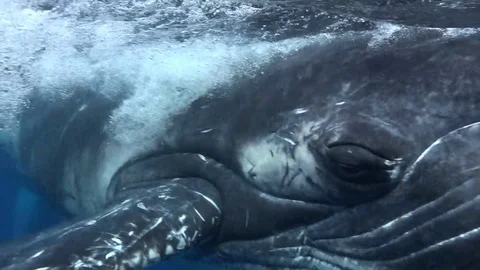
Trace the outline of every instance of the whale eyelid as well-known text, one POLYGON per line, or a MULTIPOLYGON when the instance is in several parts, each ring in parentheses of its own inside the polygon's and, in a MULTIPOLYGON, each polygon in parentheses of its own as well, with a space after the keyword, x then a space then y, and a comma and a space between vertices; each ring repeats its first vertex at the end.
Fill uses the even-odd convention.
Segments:
POLYGON ((336 141, 337 142, 330 143, 325 146, 327 148, 331 148, 339 146, 353 146, 357 147, 362 148, 368 151, 374 155, 379 157, 387 161, 397 163, 403 159, 399 158, 389 158, 379 152, 372 149, 363 145, 356 143, 351 143, 336 141))

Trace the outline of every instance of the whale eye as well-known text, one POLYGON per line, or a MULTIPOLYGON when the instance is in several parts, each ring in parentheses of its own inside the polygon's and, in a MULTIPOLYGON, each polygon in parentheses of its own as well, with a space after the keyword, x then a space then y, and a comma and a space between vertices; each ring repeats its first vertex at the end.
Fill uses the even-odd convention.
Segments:
POLYGON ((368 149, 359 145, 347 144, 337 145, 331 145, 326 148, 325 154, 327 158, 327 162, 333 171, 341 180, 357 184, 370 184, 386 182, 390 180, 387 171, 393 169, 393 165, 386 159, 372 152, 368 149))

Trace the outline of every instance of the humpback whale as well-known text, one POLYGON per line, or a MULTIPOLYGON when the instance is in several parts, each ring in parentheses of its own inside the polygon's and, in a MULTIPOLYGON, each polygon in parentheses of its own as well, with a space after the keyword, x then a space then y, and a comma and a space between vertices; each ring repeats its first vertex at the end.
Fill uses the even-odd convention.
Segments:
POLYGON ((0 269, 126 269, 141 268, 195 248, 216 263, 264 269, 478 269, 480 265, 480 214, 480 180, 478 174, 480 159, 480 114, 480 34, 473 31, 454 34, 448 30, 409 28, 396 32, 388 41, 378 42, 371 32, 350 33, 321 42, 314 42, 285 56, 272 59, 253 76, 238 76, 229 84, 216 86, 162 123, 166 132, 152 135, 155 143, 134 154, 111 138, 104 128, 110 116, 129 96, 129 85, 120 86, 119 94, 107 96, 91 89, 78 88, 69 96, 57 99, 34 90, 21 116, 17 152, 21 163, 42 190, 76 217, 67 223, 0 248, 0 269), (118 165, 116 159, 127 154, 128 160, 118 165))

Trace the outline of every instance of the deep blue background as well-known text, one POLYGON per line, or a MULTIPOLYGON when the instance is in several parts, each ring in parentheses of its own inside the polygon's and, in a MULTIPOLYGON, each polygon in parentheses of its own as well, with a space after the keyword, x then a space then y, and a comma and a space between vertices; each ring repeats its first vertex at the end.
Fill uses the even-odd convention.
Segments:
MULTIPOLYGON (((0 151, 0 212, 2 223, 0 227, 0 244, 16 239, 27 234, 33 233, 56 224, 65 219, 58 210, 54 208, 46 198, 43 198, 23 187, 21 185, 30 179, 23 175, 17 170, 17 164, 4 153, 0 151)), ((149 270, 170 270, 197 269, 199 270, 214 269, 210 266, 201 266, 197 263, 195 264, 183 261, 180 259, 174 259, 165 263, 149 268, 149 270)))

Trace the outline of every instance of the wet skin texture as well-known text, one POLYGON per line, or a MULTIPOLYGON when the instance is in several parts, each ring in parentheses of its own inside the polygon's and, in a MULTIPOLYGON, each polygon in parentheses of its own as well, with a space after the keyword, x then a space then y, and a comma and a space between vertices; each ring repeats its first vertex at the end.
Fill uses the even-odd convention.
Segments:
POLYGON ((480 102, 480 36, 476 34, 458 36, 445 34, 439 30, 406 29, 397 32, 388 40, 376 43, 371 33, 345 35, 320 44, 313 44, 284 58, 275 59, 254 78, 238 78, 229 89, 219 88, 193 102, 188 108, 170 119, 165 133, 158 136, 154 147, 132 157, 115 171, 105 188, 98 188, 98 176, 110 158, 102 152, 110 138, 102 129, 111 112, 129 93, 108 99, 83 89, 62 103, 52 103, 40 95, 33 94, 30 109, 25 112, 22 121, 20 157, 25 167, 54 198, 76 210, 82 216, 73 222, 0 250, 0 266, 9 269, 28 269, 38 267, 87 267, 92 268, 113 267, 134 268, 167 258, 193 247, 199 247, 214 260, 251 267, 278 269, 473 269, 479 268, 480 216, 472 214, 478 210, 480 186, 477 171, 480 160, 480 126, 477 106, 480 102), (98 197, 86 196, 94 189, 98 197), (39 143, 42 138, 49 138, 46 144, 39 143))

